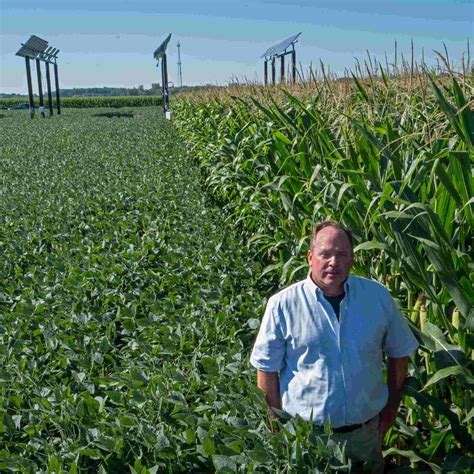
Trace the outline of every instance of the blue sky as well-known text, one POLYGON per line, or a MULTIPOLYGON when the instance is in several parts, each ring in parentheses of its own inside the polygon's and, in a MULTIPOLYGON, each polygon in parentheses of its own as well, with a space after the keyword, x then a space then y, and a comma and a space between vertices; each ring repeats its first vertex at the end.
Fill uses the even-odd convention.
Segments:
POLYGON ((61 50, 59 58, 60 83, 63 88, 100 86, 149 86, 160 78, 152 53, 169 33, 173 34, 168 47, 169 79, 177 82, 177 41, 181 43, 183 82, 190 85, 209 83, 226 84, 232 78, 262 80, 263 66, 260 56, 270 46, 298 32, 302 32, 297 48, 297 59, 304 69, 322 60, 336 74, 354 66, 355 58, 364 59, 368 51, 384 63, 384 52, 392 61, 395 39, 399 50, 409 55, 411 38, 415 45, 415 54, 419 59, 423 48, 426 63, 435 63, 435 50, 441 51, 445 42, 452 60, 459 60, 467 48, 467 39, 473 37, 474 0, 219 0, 168 0, 84 0, 80 1, 54 0, 0 0, 1 12, 0 29, 1 63, 0 92, 26 92, 24 62, 14 54, 30 34, 36 34, 61 50))

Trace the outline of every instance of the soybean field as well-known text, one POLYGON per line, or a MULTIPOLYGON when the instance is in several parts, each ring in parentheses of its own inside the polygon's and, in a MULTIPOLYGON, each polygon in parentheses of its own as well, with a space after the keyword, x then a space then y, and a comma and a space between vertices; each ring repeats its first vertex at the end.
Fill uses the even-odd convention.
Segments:
POLYGON ((426 71, 397 78, 382 69, 378 75, 354 75, 350 81, 317 80, 293 88, 248 86, 178 97, 173 104, 174 122, 165 121, 157 107, 69 109, 49 120, 30 120, 26 111, 2 111, 0 154, 0 471, 9 472, 254 473, 349 472, 351 467, 343 449, 331 441, 327 430, 319 430, 299 418, 279 420, 279 431, 269 431, 265 403, 248 360, 268 295, 306 275, 305 256, 313 223, 330 218, 339 220, 353 231, 356 239, 354 272, 384 282, 398 302, 421 346, 410 362, 403 403, 394 426, 383 441, 387 466, 398 472, 470 472, 473 468, 472 390, 474 271, 472 256, 474 131, 472 78, 466 74, 438 77, 426 71))
MULTIPOLYGON (((261 277, 262 267, 250 254, 222 210, 205 195, 197 165, 186 154, 175 128, 162 118, 161 110, 148 107, 118 113, 100 109, 74 110, 48 120, 30 119, 27 111, 6 112, 2 119, 0 222, 0 472, 229 472, 271 471, 292 464, 290 448, 297 435, 293 433, 288 447, 281 436, 273 440, 265 423, 266 404, 255 386, 255 373, 248 363, 248 355, 271 282, 261 277)), ((332 458, 328 454, 313 461, 325 466, 332 458)), ((333 462, 343 464, 342 455, 333 462)))

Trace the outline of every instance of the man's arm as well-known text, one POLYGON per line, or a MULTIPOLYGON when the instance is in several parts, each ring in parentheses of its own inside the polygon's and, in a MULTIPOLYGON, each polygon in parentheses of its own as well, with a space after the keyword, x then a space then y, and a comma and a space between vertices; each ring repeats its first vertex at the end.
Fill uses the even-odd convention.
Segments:
POLYGON ((389 395, 387 404, 380 413, 379 426, 379 432, 382 439, 390 427, 394 424, 401 399, 401 389, 402 389, 407 376, 408 362, 408 357, 402 357, 400 358, 388 358, 387 367, 387 378, 389 395))
POLYGON ((277 418, 277 415, 273 412, 272 408, 281 409, 281 400, 279 384, 279 377, 278 372, 266 372, 257 370, 257 386, 264 392, 266 401, 268 405, 268 416, 270 421, 277 418))

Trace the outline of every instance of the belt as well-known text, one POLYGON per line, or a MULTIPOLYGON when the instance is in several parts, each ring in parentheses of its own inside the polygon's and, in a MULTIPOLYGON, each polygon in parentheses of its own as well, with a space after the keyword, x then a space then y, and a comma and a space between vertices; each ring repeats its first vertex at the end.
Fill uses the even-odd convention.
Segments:
POLYGON ((349 425, 336 428, 332 429, 334 433, 348 433, 365 426, 371 422, 376 418, 379 416, 377 414, 376 416, 363 423, 359 424, 349 425))

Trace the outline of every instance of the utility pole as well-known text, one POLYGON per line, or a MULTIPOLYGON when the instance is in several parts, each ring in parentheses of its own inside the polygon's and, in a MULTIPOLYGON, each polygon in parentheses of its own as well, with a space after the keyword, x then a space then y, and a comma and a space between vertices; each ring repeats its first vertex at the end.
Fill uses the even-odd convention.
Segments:
POLYGON ((181 63, 180 48, 181 46, 179 42, 177 43, 178 53, 178 85, 181 89, 182 85, 182 70, 181 63))

